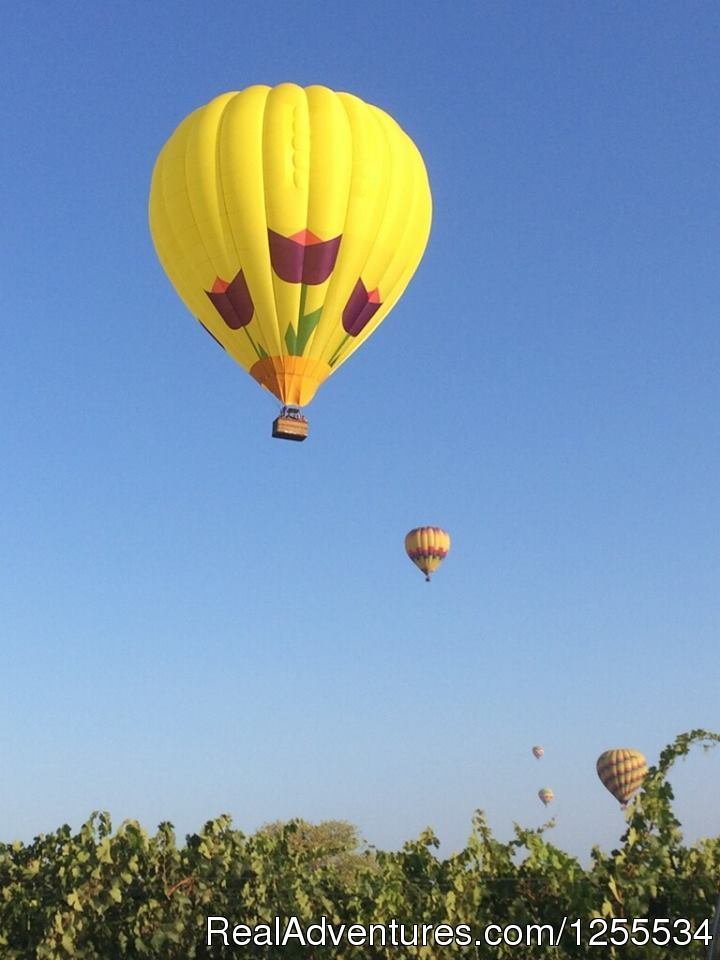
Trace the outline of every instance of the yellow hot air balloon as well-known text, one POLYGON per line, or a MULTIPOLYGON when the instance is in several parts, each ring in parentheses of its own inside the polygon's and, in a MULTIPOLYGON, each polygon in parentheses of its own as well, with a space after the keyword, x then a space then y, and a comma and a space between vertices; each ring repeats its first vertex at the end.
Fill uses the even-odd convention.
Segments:
POLYGON ((310 402, 318 388, 375 330, 399 298, 416 269, 427 244, 431 220, 431 194, 423 160, 413 141, 388 114, 348 93, 337 93, 322 86, 301 87, 287 82, 273 88, 261 85, 222 95, 190 114, 177 128, 159 154, 153 171, 149 205, 150 229, 160 261, 183 301, 209 333, 255 380, 281 400, 283 412, 274 425, 274 436, 304 440, 308 425, 298 408, 310 402))
POLYGON ((551 803, 554 799, 554 793, 552 789, 548 788, 544 788, 538 791, 538 796, 544 805, 546 806, 551 803))
POLYGON ((627 748, 620 748, 604 751, 598 759, 596 766, 598 775, 602 783, 619 802, 624 807, 632 796, 640 787, 648 769, 646 759, 643 754, 636 750, 627 748))
POLYGON ((435 572, 450 550, 451 540, 449 534, 438 527, 420 527, 412 530, 405 536, 405 545, 406 553, 412 561, 426 576, 426 581, 430 582, 430 575, 435 572))

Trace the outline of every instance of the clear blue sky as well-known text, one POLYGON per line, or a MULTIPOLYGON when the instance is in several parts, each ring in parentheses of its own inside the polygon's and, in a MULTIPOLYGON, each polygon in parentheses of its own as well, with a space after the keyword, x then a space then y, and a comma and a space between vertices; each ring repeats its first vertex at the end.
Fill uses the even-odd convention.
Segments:
MULTIPOLYGON (((613 745, 641 748, 652 762, 675 734, 700 726, 719 730, 720 400, 718 131, 720 8, 710 3, 432 2, 55 3, 30 1, 6 13, 0 40, 2 63, 0 417, 0 680, 0 820, 5 841, 80 822, 96 807, 154 826, 169 818, 183 834, 226 810, 245 831, 275 818, 349 818, 375 844, 392 848, 432 824, 448 851, 464 842, 474 808, 484 808, 499 836, 546 817, 535 792, 548 784, 557 794, 555 843, 584 858, 594 842, 609 848, 623 831, 623 816, 595 777, 595 757, 613 745), (276 403, 212 343, 178 300, 157 261, 147 227, 147 196, 154 157, 183 116, 223 91, 288 80, 350 91, 392 113, 427 159, 435 217, 428 250, 404 297, 373 338, 321 389, 310 409, 311 437, 304 445, 270 440, 276 403), (403 555, 404 533, 427 522, 452 533, 453 551, 430 586, 403 555), (541 763, 529 753, 534 742, 547 748, 541 763)), ((688 838, 719 833, 720 755, 697 753, 672 777, 688 838)))

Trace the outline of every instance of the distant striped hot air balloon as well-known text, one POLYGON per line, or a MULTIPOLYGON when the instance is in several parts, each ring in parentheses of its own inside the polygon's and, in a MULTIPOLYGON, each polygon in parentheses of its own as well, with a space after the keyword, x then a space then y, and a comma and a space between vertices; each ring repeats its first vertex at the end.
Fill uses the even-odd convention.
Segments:
POLYGON ((542 803, 546 806, 554 800, 554 791, 549 788, 544 788, 538 791, 538 796, 542 803))
POLYGON ((449 534, 445 531, 438 527, 425 526, 411 530, 405 537, 405 547, 407 554, 412 561, 425 575, 426 581, 430 582, 430 575, 436 571, 449 552, 451 541, 449 534))
POLYGON ((534 756, 538 759, 542 758, 544 754, 544 750, 543 746, 539 745, 532 746, 532 752, 534 756))
POLYGON ((643 754, 636 750, 627 748, 619 748, 604 751, 597 761, 596 768, 600 780, 609 791, 620 803, 624 807, 632 796, 640 787, 648 769, 646 759, 643 754))

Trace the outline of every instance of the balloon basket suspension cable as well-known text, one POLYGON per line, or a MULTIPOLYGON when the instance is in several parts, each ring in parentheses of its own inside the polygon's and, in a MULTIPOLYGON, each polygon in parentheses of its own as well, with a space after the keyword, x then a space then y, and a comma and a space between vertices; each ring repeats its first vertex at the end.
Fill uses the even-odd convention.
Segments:
POLYGON ((302 441, 307 438, 309 426, 308 422, 301 412, 299 407, 292 405, 284 405, 281 409, 279 416, 273 421, 272 430, 272 437, 289 440, 302 441))

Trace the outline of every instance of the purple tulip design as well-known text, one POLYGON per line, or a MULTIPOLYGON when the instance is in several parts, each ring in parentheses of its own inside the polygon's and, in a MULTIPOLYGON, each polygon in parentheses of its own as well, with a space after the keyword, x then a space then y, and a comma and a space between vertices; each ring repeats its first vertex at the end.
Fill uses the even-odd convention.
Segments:
POLYGON ((246 326, 252 319, 254 306, 243 274, 241 270, 230 283, 217 276, 211 291, 206 291, 207 295, 229 328, 236 330, 246 326))
POLYGON ((211 290, 205 292, 228 327, 233 330, 243 329, 259 360, 268 355, 261 344, 255 342, 247 329, 254 315, 254 305, 245 279, 241 270, 230 283, 217 276, 211 290))
POLYGON ((343 312, 342 325, 347 334, 354 337, 360 333, 380 307, 381 302, 378 288, 368 292, 362 280, 358 279, 343 312))
POLYGON ((307 229, 287 237, 268 229, 270 256, 273 269, 278 276, 286 282, 313 285, 321 284, 329 277, 335 265, 341 239, 341 236, 324 241, 307 229))
POLYGON ((328 361, 330 367, 334 366, 338 361, 343 348, 350 337, 357 337, 382 305, 379 288, 368 291, 362 280, 358 279, 343 311, 342 318, 342 324, 345 334, 331 356, 328 361))

